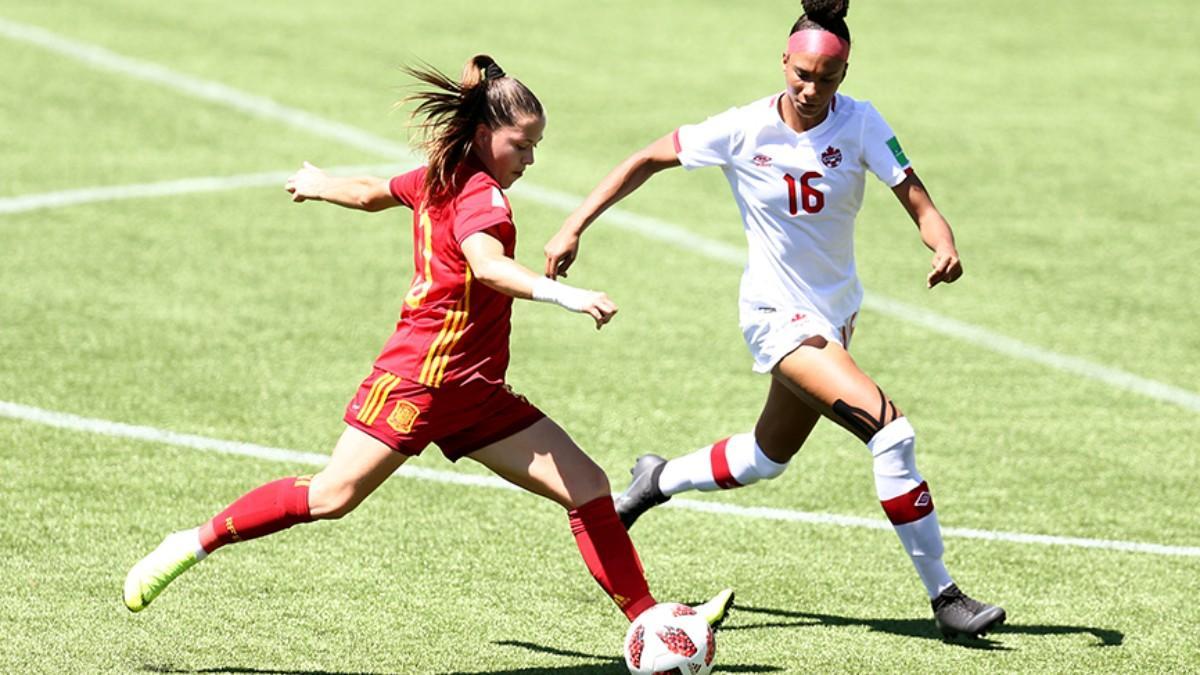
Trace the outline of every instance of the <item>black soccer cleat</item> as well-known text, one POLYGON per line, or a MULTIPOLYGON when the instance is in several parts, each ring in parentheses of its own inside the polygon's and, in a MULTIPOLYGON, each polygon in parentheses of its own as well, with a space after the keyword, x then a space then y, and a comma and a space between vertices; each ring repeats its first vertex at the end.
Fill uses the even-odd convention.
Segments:
POLYGON ((961 634, 973 637, 982 637, 1006 620, 1006 613, 1003 608, 976 601, 963 593, 956 585, 952 584, 931 602, 937 627, 945 638, 952 639, 961 634))
POLYGON ((615 509, 626 529, 631 528, 637 518, 652 507, 666 502, 671 498, 662 493, 658 486, 659 477, 667 462, 665 458, 650 453, 638 458, 630 472, 633 477, 628 488, 614 499, 615 509))

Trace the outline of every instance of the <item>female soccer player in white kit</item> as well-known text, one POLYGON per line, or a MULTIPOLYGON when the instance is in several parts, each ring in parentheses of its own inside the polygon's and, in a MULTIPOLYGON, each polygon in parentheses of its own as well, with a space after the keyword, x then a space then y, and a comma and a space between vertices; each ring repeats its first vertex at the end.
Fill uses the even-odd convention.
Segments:
POLYGON ((849 30, 844 21, 848 0, 804 0, 805 14, 793 25, 782 61, 787 90, 681 128, 627 158, 595 188, 545 247, 547 276, 563 275, 576 258, 581 234, 603 211, 635 190, 655 173, 674 166, 722 168, 744 221, 749 257, 740 283, 740 323, 757 372, 773 375, 766 402, 753 433, 740 433, 670 461, 652 454, 638 458, 629 489, 617 499, 617 510, 628 528, 642 512, 682 491, 732 489, 780 475, 823 415, 865 441, 873 456, 876 493, 928 592, 937 624, 944 635, 982 635, 1005 620, 1004 609, 973 600, 958 589, 942 562, 943 544, 930 492, 914 461, 915 433, 907 418, 847 353, 863 294, 853 256, 853 225, 862 202, 867 170, 890 187, 918 227, 923 241, 934 253, 926 285, 954 282, 963 272, 950 226, 933 203, 886 122, 869 102, 855 100, 837 91, 846 74, 850 48, 849 30))

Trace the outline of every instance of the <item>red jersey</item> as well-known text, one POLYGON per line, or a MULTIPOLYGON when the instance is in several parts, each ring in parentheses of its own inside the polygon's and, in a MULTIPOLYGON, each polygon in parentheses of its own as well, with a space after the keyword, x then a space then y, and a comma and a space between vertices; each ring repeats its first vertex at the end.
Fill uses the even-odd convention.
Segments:
POLYGON ((509 341, 512 298, 475 281, 460 244, 471 234, 485 231, 502 242, 506 256, 514 256, 516 235, 510 204, 495 180, 474 162, 467 162, 457 171, 459 190, 453 196, 430 204, 424 189, 426 166, 390 179, 390 190, 393 197, 413 210, 413 280, 404 301, 396 329, 376 361, 375 366, 427 387, 478 380, 502 384, 509 360, 509 341))

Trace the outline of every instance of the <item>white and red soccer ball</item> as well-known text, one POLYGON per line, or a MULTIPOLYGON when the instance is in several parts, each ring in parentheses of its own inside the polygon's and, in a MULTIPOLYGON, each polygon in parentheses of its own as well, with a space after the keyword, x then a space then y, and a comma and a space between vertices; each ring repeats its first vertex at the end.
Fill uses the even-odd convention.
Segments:
POLYGON ((714 634, 707 621, 688 606, 675 603, 660 603, 642 613, 634 620, 626 634, 624 646, 625 662, 632 675, 706 675, 712 671, 716 647, 714 634))

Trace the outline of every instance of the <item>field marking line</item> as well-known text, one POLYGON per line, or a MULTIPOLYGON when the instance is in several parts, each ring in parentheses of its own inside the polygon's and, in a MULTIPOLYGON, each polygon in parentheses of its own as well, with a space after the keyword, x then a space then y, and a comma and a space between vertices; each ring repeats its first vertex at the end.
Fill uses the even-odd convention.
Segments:
MULTIPOLYGON (((172 196, 278 185, 282 189, 285 182, 296 170, 238 174, 227 176, 205 176, 144 183, 90 187, 0 198, 0 215, 108 201, 172 196)), ((396 170, 401 166, 394 162, 388 164, 329 167, 326 171, 341 174, 382 173, 396 170)))
MULTIPOLYGON (((324 466, 328 461, 328 455, 212 438, 58 412, 0 400, 0 417, 77 432, 83 432, 244 457, 307 465, 324 466)), ((1176 546, 1151 543, 994 531, 943 526, 943 536, 950 538, 978 539, 997 542, 1108 550, 1168 556, 1200 557, 1200 547, 1176 546)), ((675 498, 665 505, 671 508, 704 513, 753 519, 881 530, 892 530, 892 525, 887 520, 823 513, 815 513, 769 507, 747 507, 717 502, 675 498)), ((474 475, 404 465, 395 474, 399 476, 440 483, 517 490, 515 486, 498 477, 474 475)))
POLYGON ((377 155, 408 161, 422 160, 408 146, 342 123, 336 122, 302 110, 284 105, 266 97, 250 94, 219 83, 187 75, 152 62, 127 57, 102 47, 68 38, 39 27, 9 20, 0 16, 0 35, 15 41, 25 42, 74 59, 96 69, 104 70, 162 86, 195 98, 238 110, 258 118, 278 121, 377 155))
MULTIPOLYGON (((352 147, 403 162, 418 162, 422 159, 407 146, 360 129, 331 120, 217 83, 180 73, 160 65, 123 56, 104 48, 70 39, 41 28, 0 18, 0 35, 38 46, 78 60, 89 66, 157 84, 200 99, 242 111, 253 116, 279 121, 313 134, 341 141, 352 147)), ((998 353, 1090 379, 1126 391, 1200 412, 1200 393, 1195 392, 1080 358, 1051 351, 872 292, 865 297, 864 308, 942 335, 953 337, 998 353)), ((628 231, 740 267, 746 263, 742 249, 700 236, 674 224, 615 208, 608 210, 601 220, 628 231)), ((514 195, 570 212, 583 200, 579 196, 523 182, 512 191, 514 195)))

